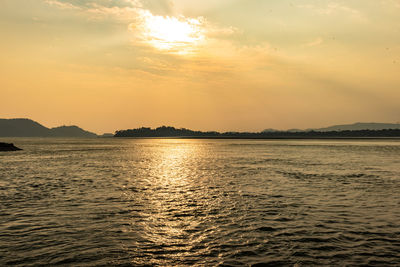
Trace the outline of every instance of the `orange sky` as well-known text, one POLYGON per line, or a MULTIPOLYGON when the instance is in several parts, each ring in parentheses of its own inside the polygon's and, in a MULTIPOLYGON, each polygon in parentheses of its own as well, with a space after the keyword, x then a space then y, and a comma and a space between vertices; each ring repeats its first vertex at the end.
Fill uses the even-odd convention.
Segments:
POLYGON ((268 128, 286 129, 319 127, 359 121, 400 122, 400 0, 371 0, 323 1, 311 0, 285 1, 227 0, 214 1, 169 0, 1 0, 0 5, 0 30, 2 34, 0 61, 1 118, 31 118, 49 127, 73 124, 97 133, 110 132, 120 129, 166 125, 202 130, 220 130, 258 131, 268 128))

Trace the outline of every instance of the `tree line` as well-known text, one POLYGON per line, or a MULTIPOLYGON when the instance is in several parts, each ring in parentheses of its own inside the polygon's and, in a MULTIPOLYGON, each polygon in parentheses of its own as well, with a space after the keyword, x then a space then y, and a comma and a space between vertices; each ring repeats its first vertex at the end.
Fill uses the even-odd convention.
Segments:
POLYGON ((361 138, 400 137, 400 129, 369 130, 355 130, 333 131, 322 132, 318 131, 290 132, 283 131, 271 132, 226 132, 222 133, 215 131, 209 131, 205 132, 192 130, 183 128, 176 128, 169 126, 162 126, 154 129, 145 127, 134 129, 120 130, 115 133, 114 137, 165 137, 210 138, 245 138, 258 139, 269 138, 273 139, 288 138, 361 138))

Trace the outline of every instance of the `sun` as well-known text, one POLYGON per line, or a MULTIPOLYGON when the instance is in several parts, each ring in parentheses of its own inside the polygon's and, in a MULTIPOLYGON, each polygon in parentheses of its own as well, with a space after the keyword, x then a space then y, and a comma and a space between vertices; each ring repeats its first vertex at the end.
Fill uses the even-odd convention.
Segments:
POLYGON ((159 50, 167 51, 182 54, 192 53, 205 39, 205 35, 203 27, 203 22, 201 18, 193 19, 195 18, 186 18, 182 16, 178 17, 162 16, 154 16, 149 12, 145 12, 142 16, 140 23, 131 26, 131 29, 140 32, 140 38, 144 42, 159 50))

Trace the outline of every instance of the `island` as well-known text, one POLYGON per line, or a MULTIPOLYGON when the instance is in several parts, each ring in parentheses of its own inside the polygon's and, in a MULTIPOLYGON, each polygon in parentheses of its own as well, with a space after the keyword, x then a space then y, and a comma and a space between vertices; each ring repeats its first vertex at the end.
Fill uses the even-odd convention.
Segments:
POLYGON ((348 130, 326 131, 318 131, 314 130, 304 131, 277 131, 249 132, 224 132, 222 133, 214 131, 203 132, 201 131, 195 131, 183 128, 176 128, 169 126, 164 126, 153 129, 144 127, 135 129, 122 130, 116 131, 114 137, 143 138, 174 138, 215 139, 330 139, 375 138, 400 138, 400 129, 365 130, 348 130))
POLYGON ((6 143, 0 142, 0 151, 18 151, 23 149, 21 149, 17 147, 13 145, 15 144, 10 143, 6 143))

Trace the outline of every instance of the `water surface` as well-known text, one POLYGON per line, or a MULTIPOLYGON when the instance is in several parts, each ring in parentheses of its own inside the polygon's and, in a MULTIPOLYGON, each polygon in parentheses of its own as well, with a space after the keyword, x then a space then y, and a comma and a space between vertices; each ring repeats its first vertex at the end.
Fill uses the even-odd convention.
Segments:
POLYGON ((82 266, 111 265, 224 265, 239 266, 256 264, 276 266, 367 265, 400 266, 400 142, 387 140, 319 141, 201 140, 159 139, 26 139, 1 140, 12 142, 25 150, 18 152, 0 152, 0 265, 78 265, 82 266))

